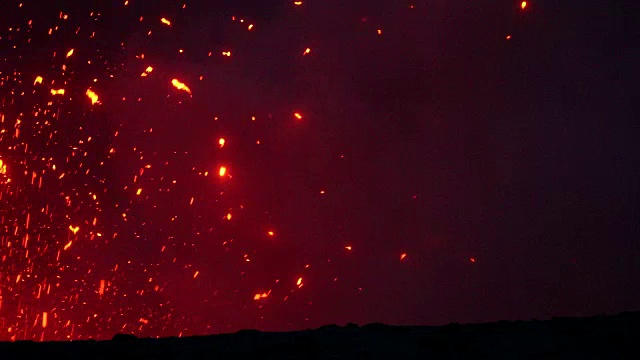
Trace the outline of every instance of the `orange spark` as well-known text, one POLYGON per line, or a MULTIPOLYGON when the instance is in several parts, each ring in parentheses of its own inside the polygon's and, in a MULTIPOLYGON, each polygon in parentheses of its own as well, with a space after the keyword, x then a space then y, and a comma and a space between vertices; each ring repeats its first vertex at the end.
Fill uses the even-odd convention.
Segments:
POLYGON ((268 235, 270 236, 274 236, 276 234, 272 231, 268 231, 268 235))
POLYGON ((402 253, 400 256, 400 260, 402 261, 403 260, 407 257, 407 254, 406 253, 402 253))
POLYGON ((270 289, 268 292, 260 293, 255 294, 253 299, 256 301, 260 300, 261 299, 266 298, 270 295, 271 291, 270 289))
POLYGON ((199 272, 200 271, 196 271, 193 276, 194 279, 198 276, 199 272))
POLYGON ((310 48, 306 48, 304 52, 303 51, 303 55, 306 55, 310 53, 311 51, 311 49, 310 48))
POLYGON ((382 34, 382 30, 380 29, 378 29, 377 32, 378 35, 381 35, 382 34))
POLYGON ((171 26, 171 22, 167 19, 163 17, 162 19, 161 17, 161 22, 166 25, 169 26, 171 26))
POLYGON ((521 9, 523 9, 523 10, 527 7, 527 3, 526 1, 522 1, 521 4, 521 9))
POLYGON ((511 35, 507 35, 506 38, 506 40, 510 40, 511 39, 511 35))
POLYGON ((345 246, 345 249, 349 251, 353 250, 352 249, 352 246, 345 246))
POLYGON ((137 196, 141 195, 142 189, 143 188, 139 188, 136 193, 136 195, 139 195, 137 196))
POLYGON ((65 250, 65 251, 69 249, 71 247, 72 243, 72 241, 70 241, 64 246, 63 250, 65 250))
POLYGON ((230 214, 229 212, 226 216, 227 221, 228 220, 231 220, 232 216, 231 212, 230 214))
POLYGON ((68 58, 73 55, 74 51, 74 49, 71 49, 71 51, 70 49, 66 55, 66 58, 68 58))
POLYGON ((251 24, 248 26, 248 30, 252 30, 252 29, 254 26, 255 25, 251 24))
POLYGON ((43 79, 42 76, 37 76, 34 82, 34 86, 36 84, 42 84, 43 79))
POLYGON ((219 169, 219 176, 221 177, 225 176, 226 172, 227 172, 227 168, 223 166, 222 165, 219 169))
POLYGON ((52 95, 64 95, 65 93, 65 89, 57 89, 59 90, 52 89, 51 92, 52 95))
POLYGON ((105 287, 105 280, 100 280, 100 286, 98 292, 101 297, 104 293, 105 287))
POLYGON ((302 281, 302 277, 300 277, 297 281, 296 286, 297 284, 298 288, 301 288, 303 285, 302 281))
POLYGON ((303 5, 301 4, 304 2, 301 1, 296 1, 293 3, 297 6, 303 5))
POLYGON ((77 233, 79 230, 80 229, 79 226, 73 227, 71 224, 69 227, 69 231, 70 230, 74 233, 72 234, 77 234, 77 233))
POLYGON ((149 74, 153 71, 153 67, 152 66, 148 66, 145 70, 141 75, 143 77, 147 76, 149 74))
POLYGON ((43 312, 42 317, 42 328, 46 328, 47 326, 48 318, 48 314, 47 312, 43 312))
POLYGON ((298 119, 300 119, 298 120, 302 119, 302 115, 300 113, 296 112, 295 114, 294 112, 294 116, 298 119))
POLYGON ((226 142, 224 138, 220 138, 218 141, 218 142, 220 146, 220 148, 224 147, 224 146, 226 142))
POLYGON ((176 79, 172 79, 171 83, 176 89, 184 91, 190 94, 191 94, 191 91, 188 86, 176 79))
POLYGON ((222 54, 223 56, 227 56, 230 57, 231 55, 231 51, 223 51, 222 54))
POLYGON ((89 89, 86 91, 86 95, 91 99, 91 103, 93 104, 96 104, 98 101, 98 95, 90 89, 89 89))

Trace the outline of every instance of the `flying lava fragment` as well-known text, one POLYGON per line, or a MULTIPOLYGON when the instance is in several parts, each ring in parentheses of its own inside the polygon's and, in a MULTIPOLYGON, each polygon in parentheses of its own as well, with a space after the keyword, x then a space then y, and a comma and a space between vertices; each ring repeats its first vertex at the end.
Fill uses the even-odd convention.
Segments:
POLYGON ((86 92, 87 97, 90 99, 92 104, 94 104, 98 103, 98 96, 95 92, 90 89, 89 88, 86 92))
POLYGON ((256 301, 266 298, 270 295, 271 291, 270 289, 270 291, 261 293, 258 293, 254 295, 253 299, 256 301))
POLYGON ((176 89, 187 92, 187 93, 191 94, 191 91, 189 87, 177 79, 172 79, 171 83, 176 89))
POLYGON ((148 66, 145 70, 141 75, 141 77, 145 77, 147 76, 154 70, 152 66, 148 66))

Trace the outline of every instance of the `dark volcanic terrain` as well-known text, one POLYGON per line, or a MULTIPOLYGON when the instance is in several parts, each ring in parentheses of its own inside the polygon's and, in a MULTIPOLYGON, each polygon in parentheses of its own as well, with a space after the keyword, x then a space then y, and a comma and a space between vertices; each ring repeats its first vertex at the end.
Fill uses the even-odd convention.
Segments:
POLYGON ((352 324, 345 326, 328 325, 314 330, 274 333, 246 330, 230 334, 177 338, 139 339, 131 335, 118 334, 110 341, 39 342, 21 341, 10 343, 0 343, 0 359, 125 359, 179 359, 270 358, 275 359, 298 358, 310 359, 317 358, 341 359, 460 358, 564 359, 571 358, 579 359, 590 358, 612 359, 625 358, 640 359, 640 312, 626 312, 616 315, 603 315, 584 318, 556 318, 544 321, 503 321, 479 324, 452 324, 434 327, 421 326, 405 327, 374 324, 359 326, 352 324))

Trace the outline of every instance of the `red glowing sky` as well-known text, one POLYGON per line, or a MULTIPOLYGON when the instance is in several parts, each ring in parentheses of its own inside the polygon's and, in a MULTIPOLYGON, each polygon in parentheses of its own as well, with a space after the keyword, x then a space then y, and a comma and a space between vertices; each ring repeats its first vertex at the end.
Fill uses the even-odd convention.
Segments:
POLYGON ((246 0, 213 5, 207 1, 105 1, 10 2, 3 6, 0 28, 0 270, 0 340, 106 339, 121 331, 143 336, 172 336, 226 332, 244 328, 291 330, 336 323, 431 324, 615 312, 639 306, 638 286, 637 199, 637 156, 625 74, 632 72, 631 29, 620 6, 575 9, 545 2, 335 1, 279 1, 267 4, 246 0))

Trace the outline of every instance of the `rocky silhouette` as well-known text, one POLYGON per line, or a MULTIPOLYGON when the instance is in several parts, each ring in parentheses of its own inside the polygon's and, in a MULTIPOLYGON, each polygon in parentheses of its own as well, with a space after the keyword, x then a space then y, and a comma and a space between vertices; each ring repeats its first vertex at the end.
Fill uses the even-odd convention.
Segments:
POLYGON ((438 359, 486 359, 490 358, 533 359, 583 359, 587 358, 616 359, 624 358, 640 359, 640 312, 627 312, 616 315, 600 315, 584 318, 558 317, 543 321, 502 321, 478 324, 460 324, 454 323, 442 326, 393 326, 377 323, 360 326, 351 323, 346 326, 328 325, 316 329, 291 332, 262 332, 254 330, 243 330, 236 333, 178 338, 139 338, 129 334, 117 334, 109 341, 42 342, 22 341, 0 343, 0 353, 3 359, 62 358, 67 360, 78 359, 215 359, 241 358, 270 359, 400 359, 413 358, 438 359))

